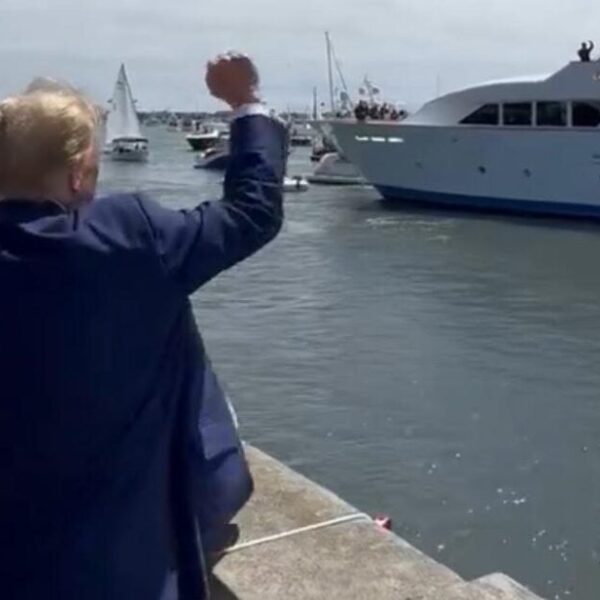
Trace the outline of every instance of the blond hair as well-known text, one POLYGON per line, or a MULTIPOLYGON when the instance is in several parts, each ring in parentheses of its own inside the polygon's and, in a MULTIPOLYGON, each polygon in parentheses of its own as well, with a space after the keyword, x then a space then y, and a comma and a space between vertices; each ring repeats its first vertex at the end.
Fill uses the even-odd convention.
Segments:
POLYGON ((49 179, 57 172, 75 164, 95 141, 98 119, 94 106, 73 89, 56 85, 50 86, 33 85, 25 94, 8 98, 0 103, 0 198, 13 194, 45 194, 49 179))

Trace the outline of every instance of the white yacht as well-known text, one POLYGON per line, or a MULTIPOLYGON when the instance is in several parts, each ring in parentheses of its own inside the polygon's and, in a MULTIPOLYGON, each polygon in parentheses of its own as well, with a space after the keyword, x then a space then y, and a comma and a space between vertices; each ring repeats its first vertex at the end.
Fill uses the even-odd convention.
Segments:
POLYGON ((140 124, 124 65, 121 65, 118 75, 106 123, 105 152, 115 161, 139 162, 144 161, 148 158, 148 139, 141 134, 140 124))
POLYGON ((344 154, 386 198, 427 204, 490 210, 590 217, 600 217, 600 62, 573 62, 551 75, 492 82, 445 95, 431 101, 399 123, 344 120, 332 120, 323 125, 332 135, 344 154))

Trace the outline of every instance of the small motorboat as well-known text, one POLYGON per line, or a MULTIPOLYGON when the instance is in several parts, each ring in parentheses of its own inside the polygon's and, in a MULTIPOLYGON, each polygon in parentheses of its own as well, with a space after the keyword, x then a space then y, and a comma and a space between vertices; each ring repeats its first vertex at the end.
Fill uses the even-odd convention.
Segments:
POLYGON ((358 168, 337 152, 331 152, 322 156, 312 175, 307 176, 307 181, 314 184, 341 185, 364 185, 366 181, 358 169, 358 168))
POLYGON ((292 147, 311 147, 315 138, 315 133, 309 123, 288 123, 289 131, 289 145, 292 147))
POLYGON ((325 135, 321 135, 315 141, 312 146, 312 152, 310 158, 311 162, 319 162, 325 154, 336 152, 337 150, 335 146, 331 140, 325 135))
POLYGON ((184 117, 180 120, 179 124, 179 128, 181 132, 188 133, 193 131, 193 122, 191 118, 189 117, 184 117))
POLYGON ((308 135, 292 134, 290 138, 290 145, 294 147, 308 147, 312 145, 312 137, 308 135))
POLYGON ((289 177, 285 176, 283 186, 285 192, 303 192, 309 189, 310 185, 306 178, 301 176, 297 176, 289 177))
POLYGON ((219 170, 223 171, 226 170, 229 163, 229 147, 228 140, 222 140, 221 142, 214 146, 207 149, 196 156, 194 168, 198 169, 219 170))
POLYGON ((198 151, 200 152, 205 151, 215 146, 219 142, 221 135, 219 131, 215 128, 204 127, 200 132, 191 133, 186 136, 186 139, 193 151, 198 151))
POLYGON ((209 149, 215 146, 219 143, 229 138, 229 127, 226 123, 218 122, 208 122, 194 121, 192 132, 187 135, 186 139, 192 150, 201 152, 209 149))

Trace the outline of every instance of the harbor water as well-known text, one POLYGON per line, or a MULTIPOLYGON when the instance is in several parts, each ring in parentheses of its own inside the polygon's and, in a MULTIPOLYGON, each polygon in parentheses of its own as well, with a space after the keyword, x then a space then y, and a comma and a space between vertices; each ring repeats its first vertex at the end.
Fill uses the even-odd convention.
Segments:
MULTIPOLYGON (((549 599, 598 600, 600 590, 600 224, 426 211, 386 206, 370 188, 312 187, 307 193, 287 195, 287 221, 278 240, 255 257, 213 281, 192 299, 211 357, 238 410, 244 437, 366 511, 391 514, 396 532, 468 579, 502 570, 549 599)), ((149 164, 103 164, 103 191, 140 189, 170 207, 187 207, 219 196, 222 175, 192 169, 193 157, 182 134, 151 127, 149 164)), ((298 149, 291 158, 290 175, 309 172, 308 150, 298 149)))

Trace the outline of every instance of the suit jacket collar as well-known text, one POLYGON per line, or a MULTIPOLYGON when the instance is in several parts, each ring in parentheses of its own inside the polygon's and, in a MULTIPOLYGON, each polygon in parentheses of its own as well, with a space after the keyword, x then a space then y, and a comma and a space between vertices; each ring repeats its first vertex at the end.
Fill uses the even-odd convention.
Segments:
POLYGON ((29 199, 7 198, 0 201, 0 222, 12 222, 21 223, 30 221, 45 217, 49 217, 68 213, 67 208, 59 202, 52 200, 47 200, 33 201, 29 199))

